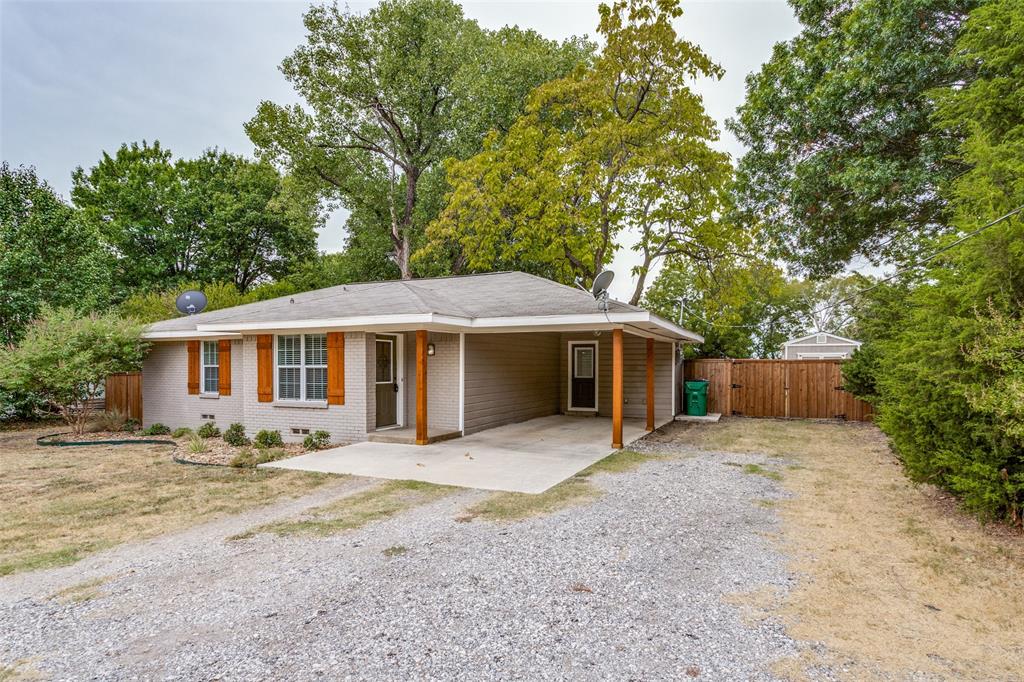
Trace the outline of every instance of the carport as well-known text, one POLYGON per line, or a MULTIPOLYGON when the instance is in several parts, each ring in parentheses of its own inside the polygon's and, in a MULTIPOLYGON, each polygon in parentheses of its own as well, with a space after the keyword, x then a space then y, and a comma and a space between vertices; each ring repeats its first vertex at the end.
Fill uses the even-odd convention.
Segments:
MULTIPOLYGON (((458 439, 417 446, 393 443, 363 442, 260 465, 264 468, 286 469, 418 481, 471 488, 522 493, 541 493, 614 452, 608 441, 611 420, 607 418, 560 415, 553 415, 490 429, 458 439)), ((647 434, 646 421, 641 419, 625 419, 623 423, 623 442, 627 444, 647 434)))

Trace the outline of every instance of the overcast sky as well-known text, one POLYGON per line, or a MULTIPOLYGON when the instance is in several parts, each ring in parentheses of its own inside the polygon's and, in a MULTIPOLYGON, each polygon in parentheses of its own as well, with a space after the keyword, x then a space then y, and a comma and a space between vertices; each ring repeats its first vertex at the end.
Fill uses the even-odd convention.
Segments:
MULTIPOLYGON (((293 102, 297 98, 278 70, 280 61, 305 39, 301 18, 308 2, 250 0, 198 2, 168 0, 125 2, 0 0, 0 157, 11 164, 30 164, 63 195, 68 196, 72 169, 95 164, 103 150, 113 152, 124 142, 157 139, 177 156, 191 157, 212 146, 249 155, 254 150, 242 127, 262 100, 293 102)), ((781 0, 683 0, 684 14, 676 26, 681 35, 697 43, 727 71, 723 80, 696 83, 710 114, 722 124, 743 100, 745 76, 769 58, 774 42, 791 38, 799 28, 788 5, 781 0)), ((597 2, 464 2, 465 14, 489 29, 512 23, 556 39, 595 32, 597 2)), ((611 266, 619 273, 612 294, 627 299, 631 291, 629 268, 635 260, 625 249, 611 266)), ((321 250, 341 250, 343 215, 334 215, 319 238, 321 250)), ((724 129, 720 147, 735 157, 742 154, 742 147, 724 129)), ((350 2, 351 9, 364 12, 372 3, 350 2)))

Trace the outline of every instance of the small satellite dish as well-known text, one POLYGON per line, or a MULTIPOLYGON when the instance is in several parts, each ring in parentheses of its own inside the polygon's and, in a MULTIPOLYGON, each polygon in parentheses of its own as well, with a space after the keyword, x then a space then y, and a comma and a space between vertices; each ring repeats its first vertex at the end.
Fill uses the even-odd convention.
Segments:
POLYGON ((592 288, 592 292, 595 298, 599 298, 604 295, 606 295, 609 287, 615 276, 613 271, 605 270, 600 273, 595 277, 592 288))
POLYGON ((183 314, 188 315, 198 314, 204 310, 207 304, 207 297, 203 292, 194 290, 182 292, 177 298, 175 304, 178 311, 183 314))
POLYGON ((614 278, 614 271, 606 270, 598 274, 595 278, 592 287, 592 293, 595 299, 598 301, 599 309, 603 311, 608 311, 608 288, 611 284, 614 278))

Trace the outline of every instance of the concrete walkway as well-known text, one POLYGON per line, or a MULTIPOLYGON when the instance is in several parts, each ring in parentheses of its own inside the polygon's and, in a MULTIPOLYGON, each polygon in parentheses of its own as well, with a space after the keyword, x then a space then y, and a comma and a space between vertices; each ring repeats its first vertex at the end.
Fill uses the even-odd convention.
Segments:
MULTIPOLYGON (((556 415, 491 429, 458 439, 422 446, 374 442, 364 442, 260 465, 264 467, 356 475, 391 479, 414 480, 446 485, 510 492, 541 493, 610 454, 611 420, 606 418, 575 417, 556 415)), ((646 434, 644 420, 623 420, 623 441, 628 444, 646 434)))

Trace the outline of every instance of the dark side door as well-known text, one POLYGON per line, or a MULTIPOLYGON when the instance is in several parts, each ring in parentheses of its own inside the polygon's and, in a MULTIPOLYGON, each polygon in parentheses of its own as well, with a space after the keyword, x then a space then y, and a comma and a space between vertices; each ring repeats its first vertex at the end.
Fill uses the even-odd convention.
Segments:
POLYGON ((597 343, 578 343, 571 346, 571 396, 569 409, 578 409, 591 410, 597 408, 597 343))

